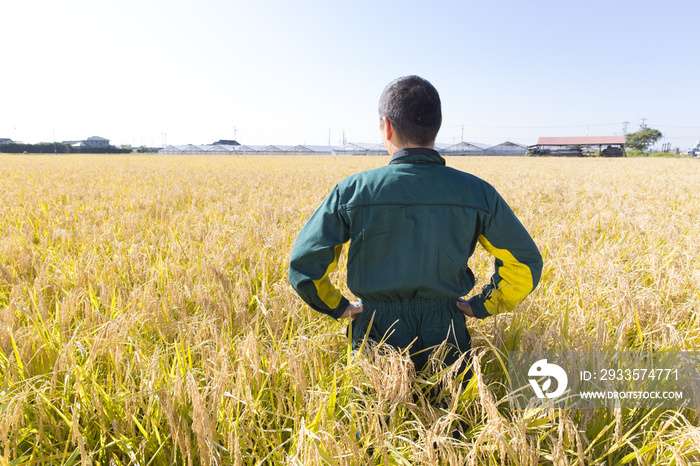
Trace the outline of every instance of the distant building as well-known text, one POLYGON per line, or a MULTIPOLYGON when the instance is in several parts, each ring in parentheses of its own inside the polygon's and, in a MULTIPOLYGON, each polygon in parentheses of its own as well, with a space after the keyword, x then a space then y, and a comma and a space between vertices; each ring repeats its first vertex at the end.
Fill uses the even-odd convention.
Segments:
POLYGON ((377 144, 355 143, 347 143, 343 145, 335 148, 332 150, 333 155, 367 155, 367 151, 375 146, 377 144))
POLYGON ((383 143, 381 143, 373 146, 367 149, 366 155, 389 155, 388 151, 383 143))
POLYGON ((228 146, 237 146, 241 144, 235 140, 230 140, 222 139, 218 141, 213 143, 213 145, 228 146))
MULTIPOLYGON (((255 147, 248 146, 239 144, 235 145, 224 145, 220 144, 204 145, 194 146, 196 145, 170 145, 157 151, 160 154, 169 154, 173 155, 190 154, 253 154, 257 152, 255 147)), ((257 148, 263 148, 261 146, 257 148)))
POLYGON ((97 136, 93 136, 84 141, 83 142, 83 147, 94 148, 109 148, 109 139, 104 138, 97 136))
POLYGON ((507 141, 500 144, 484 149, 483 155, 515 155, 522 156, 526 155, 527 151, 527 146, 507 141))
POLYGON ((0 143, 12 143, 13 141, 11 139, 7 138, 0 138, 0 143))
POLYGON ((313 145, 298 145, 286 150, 285 149, 285 154, 304 154, 327 155, 331 155, 333 150, 333 146, 313 145))
POLYGON ((457 156, 474 155, 483 155, 484 149, 485 148, 475 143, 471 143, 463 141, 462 142, 446 147, 438 151, 443 155, 457 156))
POLYGON ((269 145, 257 150, 257 153, 267 155, 284 155, 286 150, 290 149, 295 146, 279 145, 269 145))
POLYGON ((603 156, 627 156, 624 150, 625 136, 586 136, 584 137, 540 137, 536 145, 528 147, 528 155, 535 155, 572 156, 584 156, 583 148, 598 146, 598 152, 603 156), (605 153, 601 147, 605 145, 612 149, 605 153))
POLYGON ((110 147, 109 141, 111 140, 97 136, 92 136, 85 140, 74 140, 64 141, 61 143, 77 148, 105 148, 105 149, 110 147))

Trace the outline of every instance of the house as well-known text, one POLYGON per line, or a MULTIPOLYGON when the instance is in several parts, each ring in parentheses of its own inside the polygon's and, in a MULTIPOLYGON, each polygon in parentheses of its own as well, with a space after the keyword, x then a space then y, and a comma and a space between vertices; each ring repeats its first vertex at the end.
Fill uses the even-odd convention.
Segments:
POLYGON ((228 146, 237 146, 241 144, 238 141, 234 140, 221 139, 221 140, 214 142, 213 145, 228 146))
POLYGON ((13 141, 11 139, 7 138, 0 138, 0 144, 5 143, 12 143, 13 141))
POLYGON ((93 136, 85 140, 66 140, 61 143, 76 148, 89 148, 93 149, 98 148, 102 148, 106 149, 110 147, 109 140, 98 136, 93 136))
POLYGON ((109 139, 104 138, 97 136, 93 136, 82 142, 84 143, 81 146, 91 148, 109 148, 109 139))

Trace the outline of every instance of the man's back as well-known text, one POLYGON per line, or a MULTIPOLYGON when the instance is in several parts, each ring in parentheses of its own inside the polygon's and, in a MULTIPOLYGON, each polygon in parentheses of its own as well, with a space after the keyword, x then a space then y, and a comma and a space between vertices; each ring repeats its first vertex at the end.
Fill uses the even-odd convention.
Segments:
MULTIPOLYGON (((439 164, 417 163, 396 163, 384 167, 356 174, 339 183, 339 208, 348 225, 350 239, 348 270, 348 285, 355 295, 364 300, 387 302, 449 297, 455 299, 468 293, 474 285, 474 278, 466 265, 477 243, 482 221, 493 209, 495 192, 491 186, 476 177, 439 164)), ((422 156, 414 156, 412 161, 430 159, 422 156)))
POLYGON ((495 189, 479 178, 444 166, 444 159, 432 149, 409 149, 398 152, 389 165, 353 175, 338 183, 299 233, 290 261, 290 280, 302 297, 315 299, 316 309, 337 317, 331 310, 340 304, 340 295, 328 280, 328 274, 336 267, 342 244, 350 240, 348 255, 348 288, 364 302, 402 302, 418 299, 456 299, 469 293, 474 285, 474 276, 466 265, 478 242, 496 257, 495 279, 470 301, 475 308, 475 316, 483 318, 493 313, 510 310, 531 291, 539 279, 541 260, 539 251, 525 229, 495 189))

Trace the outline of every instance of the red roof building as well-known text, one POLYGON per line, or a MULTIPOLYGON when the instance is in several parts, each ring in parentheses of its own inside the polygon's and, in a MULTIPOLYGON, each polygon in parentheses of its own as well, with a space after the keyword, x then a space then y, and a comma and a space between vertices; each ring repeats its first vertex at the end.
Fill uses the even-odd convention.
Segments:
POLYGON ((587 147, 598 146, 599 155, 603 157, 617 157, 626 156, 624 148, 625 140, 625 136, 586 136, 584 137, 540 137, 537 144, 528 148, 528 155, 545 155, 568 156, 581 156, 588 155, 590 152, 584 152, 583 147, 587 147), (604 150, 603 146, 608 146, 604 150))

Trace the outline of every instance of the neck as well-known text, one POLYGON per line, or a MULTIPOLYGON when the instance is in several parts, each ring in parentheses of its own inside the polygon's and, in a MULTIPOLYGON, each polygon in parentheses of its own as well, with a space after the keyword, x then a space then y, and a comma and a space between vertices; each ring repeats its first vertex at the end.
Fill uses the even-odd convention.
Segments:
POLYGON ((391 157, 397 152, 401 150, 412 148, 419 148, 434 149, 434 142, 428 145, 422 145, 410 144, 399 143, 395 141, 387 140, 384 144, 391 157))

